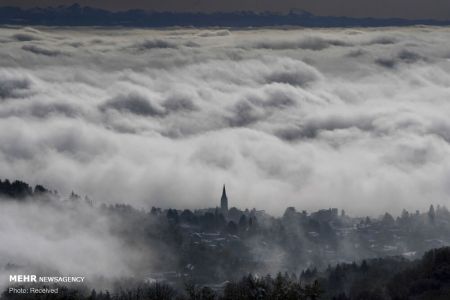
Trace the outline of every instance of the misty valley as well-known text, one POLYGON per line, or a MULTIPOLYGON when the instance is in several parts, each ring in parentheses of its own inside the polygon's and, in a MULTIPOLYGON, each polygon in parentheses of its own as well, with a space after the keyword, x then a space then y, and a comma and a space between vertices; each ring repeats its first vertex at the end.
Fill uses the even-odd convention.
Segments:
MULTIPOLYGON (((352 216, 333 208, 310 212, 289 206, 281 217, 275 217, 255 208, 242 210, 233 206, 233 199, 228 199, 224 185, 221 197, 217 196, 217 206, 212 208, 189 210, 153 207, 149 210, 138 209, 128 204, 98 204, 87 197, 82 197, 73 192, 67 197, 39 185, 33 188, 23 181, 0 181, 1 208, 5 213, 0 221, 2 231, 17 235, 18 242, 10 238, 8 247, 15 249, 13 255, 1 247, 1 275, 22 274, 75 274, 86 276, 85 284, 56 284, 61 292, 53 299, 66 299, 70 293, 74 299, 326 299, 432 299, 444 299, 450 289, 450 230, 450 213, 445 206, 430 206, 428 211, 403 212, 397 217, 387 212, 380 217, 352 216), (85 251, 56 253, 62 243, 85 251), (107 269, 95 269, 103 264, 107 269), (106 245, 100 248, 94 243, 106 245)), ((2 299, 13 299, 26 295, 35 300, 37 293, 11 293, 6 286, 2 299)), ((27 289, 26 283, 18 281, 12 287, 27 289)))
MULTIPOLYGON (((244 22, 231 27, 144 27, 168 22, 167 14, 130 11, 126 14, 89 9, 76 5, 63 8, 0 8, 0 51, 0 300, 296 300, 449 300, 450 291, 450 118, 450 27, 412 24, 446 25, 446 20, 385 20, 314 16, 299 10, 288 14, 289 24, 311 24, 318 29, 287 26, 247 28, 244 22), (344 21, 347 27, 320 28, 320 21, 334 27, 344 21), (383 27, 355 27, 382 23, 383 27), (106 23, 106 27, 89 27, 106 23)), ((178 25, 192 24, 191 17, 205 26, 219 16, 228 23, 243 18, 277 24, 287 16, 253 13, 218 14, 194 14, 171 15, 178 25)))

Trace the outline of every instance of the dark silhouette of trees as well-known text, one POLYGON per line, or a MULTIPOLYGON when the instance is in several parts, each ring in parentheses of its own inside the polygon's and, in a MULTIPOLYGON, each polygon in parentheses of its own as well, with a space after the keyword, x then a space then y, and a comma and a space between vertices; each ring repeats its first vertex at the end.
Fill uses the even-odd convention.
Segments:
POLYGON ((444 247, 446 248, 434 249, 426 252, 422 259, 411 268, 398 273, 388 284, 389 293, 392 298, 400 300, 407 299, 448 299, 450 292, 450 247, 444 247))
POLYGON ((226 231, 230 234, 233 234, 234 235, 238 233, 238 228, 235 222, 231 221, 229 221, 227 225, 226 231))
POLYGON ((166 218, 176 224, 179 223, 179 216, 177 210, 173 209, 169 209, 167 212, 166 216, 168 217, 166 218))
POLYGON ((49 192, 46 188, 41 185, 36 185, 34 189, 34 194, 37 195, 41 195, 49 193, 49 192))
POLYGON ((206 286, 198 286, 191 282, 186 282, 185 285, 185 290, 187 294, 188 299, 191 300, 214 300, 218 298, 218 295, 210 288, 206 286))
POLYGON ((193 212, 187 209, 180 214, 180 221, 184 223, 198 224, 197 223, 197 218, 193 212))
POLYGON ((395 224, 395 220, 392 215, 387 212, 386 212, 382 219, 383 224, 384 224, 388 226, 393 226, 391 225, 395 224))
POLYGON ((274 279, 269 275, 262 277, 256 277, 251 274, 242 278, 240 281, 228 283, 225 288, 222 299, 226 300, 239 299, 264 299, 295 300, 319 299, 322 292, 318 282, 316 281, 312 284, 308 284, 302 285, 295 277, 291 277, 287 274, 278 273, 274 279))
POLYGON ((11 183, 7 178, 4 182, 0 180, 0 196, 4 196, 13 198, 18 199, 23 199, 27 197, 29 197, 33 195, 32 189, 27 183, 20 181, 17 180, 11 183))
POLYGON ((176 292, 172 287, 167 284, 163 283, 154 283, 144 289, 144 298, 142 299, 157 300, 170 300, 174 298, 176 294, 176 292))
POLYGON ((242 214, 239 220, 239 223, 238 223, 240 230, 244 230, 246 229, 248 225, 248 221, 246 215, 244 214, 242 214))

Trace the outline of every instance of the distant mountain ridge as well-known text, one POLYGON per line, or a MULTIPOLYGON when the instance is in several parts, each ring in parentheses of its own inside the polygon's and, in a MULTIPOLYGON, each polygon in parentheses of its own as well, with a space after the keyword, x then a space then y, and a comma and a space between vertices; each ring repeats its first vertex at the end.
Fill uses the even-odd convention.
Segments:
POLYGON ((150 12, 142 10, 132 10, 117 12, 111 12, 106 10, 89 7, 83 7, 77 4, 69 6, 23 9, 16 7, 0 7, 0 25, 32 25, 55 26, 113 26, 136 27, 162 27, 181 26, 204 27, 258 27, 281 26, 326 27, 373 27, 396 26, 428 25, 441 26, 450 25, 450 20, 442 21, 429 19, 413 20, 394 18, 384 19, 323 16, 317 16, 301 10, 291 11, 286 14, 267 12, 259 13, 246 11, 205 13, 188 12, 184 13, 176 12, 150 12))

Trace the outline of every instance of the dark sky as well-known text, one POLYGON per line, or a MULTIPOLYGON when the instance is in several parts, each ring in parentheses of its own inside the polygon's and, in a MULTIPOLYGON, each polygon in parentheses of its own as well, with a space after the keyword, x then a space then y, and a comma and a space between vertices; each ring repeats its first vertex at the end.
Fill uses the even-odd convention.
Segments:
MULTIPOLYGON (((261 11, 287 11, 290 9, 302 9, 318 15, 348 16, 355 17, 375 17, 379 18, 388 17, 396 17, 414 19, 424 18, 437 19, 450 19, 450 0, 80 0, 76 2, 84 6, 98 7, 110 10, 124 10, 137 8, 148 10, 181 11, 234 11, 238 10, 261 11)), ((26 7, 45 6, 55 6, 65 4, 73 4, 74 0, 0 0, 0 7, 5 5, 26 7)))

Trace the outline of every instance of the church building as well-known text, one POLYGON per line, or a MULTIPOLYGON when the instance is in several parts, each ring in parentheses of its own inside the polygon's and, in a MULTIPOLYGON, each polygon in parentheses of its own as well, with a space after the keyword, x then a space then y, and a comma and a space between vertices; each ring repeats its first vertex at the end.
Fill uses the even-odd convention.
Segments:
POLYGON ((228 201, 226 193, 225 184, 223 187, 222 197, 221 195, 221 201, 220 205, 222 213, 225 215, 228 211, 228 201))

